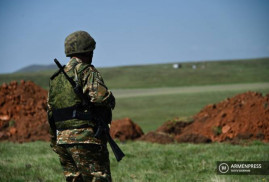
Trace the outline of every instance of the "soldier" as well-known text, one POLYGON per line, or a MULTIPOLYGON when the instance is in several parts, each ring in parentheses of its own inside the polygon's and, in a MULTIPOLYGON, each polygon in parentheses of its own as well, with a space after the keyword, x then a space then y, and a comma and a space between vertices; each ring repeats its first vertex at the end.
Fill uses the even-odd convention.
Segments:
POLYGON ((67 181, 111 181, 109 154, 107 148, 107 140, 103 133, 98 139, 94 135, 97 129, 97 124, 92 117, 99 117, 108 122, 111 122, 111 111, 115 106, 115 99, 111 91, 107 89, 101 76, 97 70, 92 64, 93 51, 95 48, 96 42, 86 31, 76 31, 65 38, 65 52, 66 56, 71 58, 64 70, 67 74, 70 77, 82 88, 83 98, 86 98, 86 102, 75 93, 71 85, 62 72, 58 71, 51 78, 48 99, 48 118, 51 128, 51 145, 53 149, 59 156, 66 180, 67 181))

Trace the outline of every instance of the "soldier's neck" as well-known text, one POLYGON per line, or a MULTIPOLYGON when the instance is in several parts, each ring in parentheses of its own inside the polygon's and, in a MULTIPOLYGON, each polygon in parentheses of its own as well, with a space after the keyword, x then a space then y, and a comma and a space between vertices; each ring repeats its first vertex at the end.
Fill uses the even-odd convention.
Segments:
POLYGON ((92 62, 92 57, 86 56, 74 56, 74 58, 78 58, 79 59, 84 63, 91 64, 92 62))

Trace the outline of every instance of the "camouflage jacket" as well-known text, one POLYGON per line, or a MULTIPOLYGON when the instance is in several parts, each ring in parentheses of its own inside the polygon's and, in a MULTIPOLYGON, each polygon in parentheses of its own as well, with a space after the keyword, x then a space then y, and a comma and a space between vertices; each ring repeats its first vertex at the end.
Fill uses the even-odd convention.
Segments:
MULTIPOLYGON (((93 103, 98 109, 98 106, 106 106, 112 108, 115 106, 113 102, 114 98, 112 92, 108 90, 103 81, 102 77, 98 71, 94 66, 84 63, 80 59, 73 57, 68 63, 65 67, 65 72, 72 78, 80 84, 83 90, 83 94, 89 99, 89 102, 93 103)), ((74 119, 64 122, 71 126, 78 122, 82 123, 85 122, 87 123, 87 127, 72 129, 66 128, 62 130, 57 129, 56 136, 52 134, 52 139, 56 140, 56 144, 66 144, 89 143, 100 144, 105 141, 94 137, 94 127, 96 127, 96 123, 93 121, 78 121, 78 119, 74 119)), ((50 80, 50 87, 48 97, 48 118, 52 117, 52 108, 59 107, 63 108, 70 106, 70 103, 76 103, 81 101, 76 95, 72 94, 72 90, 71 86, 66 79, 62 75, 62 78, 56 78, 54 82, 50 80)), ((56 128, 58 128, 62 123, 56 123, 56 128)), ((99 112, 98 114, 103 114, 99 112)))

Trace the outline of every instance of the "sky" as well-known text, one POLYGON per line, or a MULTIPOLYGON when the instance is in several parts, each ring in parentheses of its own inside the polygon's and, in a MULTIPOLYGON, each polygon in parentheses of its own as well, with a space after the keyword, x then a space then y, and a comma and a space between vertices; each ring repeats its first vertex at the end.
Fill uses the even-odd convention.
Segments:
POLYGON ((0 50, 1 60, 0 73, 11 73, 23 67, 34 64, 48 65, 53 63, 53 59, 57 58, 63 64, 67 63, 69 59, 64 55, 64 40, 71 33, 78 30, 87 31, 97 42, 93 60, 93 64, 97 67, 104 67, 178 62, 256 58, 263 57, 269 57, 269 0, 263 0, 146 0, 40 0, 0 0, 0 50))

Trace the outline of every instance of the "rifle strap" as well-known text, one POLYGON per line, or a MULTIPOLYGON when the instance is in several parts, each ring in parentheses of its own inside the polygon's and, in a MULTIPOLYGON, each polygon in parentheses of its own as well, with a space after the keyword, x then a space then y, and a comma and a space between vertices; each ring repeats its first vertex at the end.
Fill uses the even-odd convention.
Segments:
MULTIPOLYGON (((50 80, 53 80, 56 76, 60 75, 58 74, 62 72, 61 71, 59 68, 58 71, 55 72, 50 78, 50 80)), ((63 65, 63 68, 65 68, 65 65, 63 65)))

